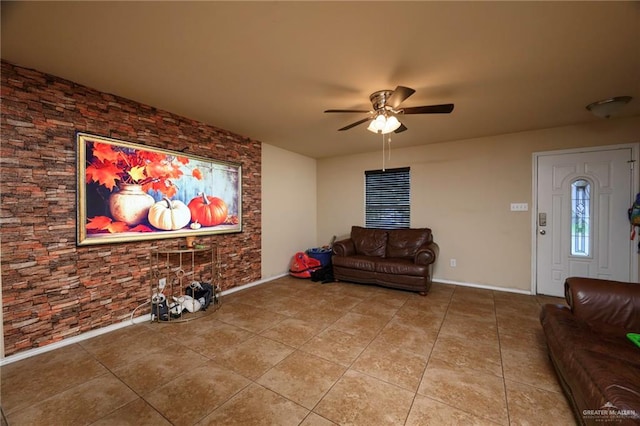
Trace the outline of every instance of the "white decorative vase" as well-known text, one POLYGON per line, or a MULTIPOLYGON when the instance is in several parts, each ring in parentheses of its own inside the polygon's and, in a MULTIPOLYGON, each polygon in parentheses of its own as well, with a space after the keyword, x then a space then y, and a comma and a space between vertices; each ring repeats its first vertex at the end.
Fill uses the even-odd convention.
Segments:
POLYGON ((118 221, 124 222, 130 226, 138 225, 146 219, 150 208, 155 202, 153 197, 143 191, 142 186, 137 184, 120 184, 119 191, 112 194, 109 200, 110 211, 113 218, 118 221))

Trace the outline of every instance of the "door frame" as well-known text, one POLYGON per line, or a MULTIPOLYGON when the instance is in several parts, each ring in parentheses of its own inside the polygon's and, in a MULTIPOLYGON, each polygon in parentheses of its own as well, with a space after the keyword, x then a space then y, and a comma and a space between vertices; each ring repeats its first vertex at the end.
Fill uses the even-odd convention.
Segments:
MULTIPOLYGON (((633 165, 632 169, 631 186, 632 194, 640 193, 640 143, 608 145, 579 148, 534 152, 532 156, 532 197, 531 222, 531 295, 537 295, 537 231, 538 191, 538 159, 543 156, 552 155, 575 154, 589 152, 605 151, 619 149, 631 149, 633 165)), ((640 256, 632 256, 630 264, 631 269, 630 274, 632 280, 638 281, 640 277, 638 276, 640 256)), ((629 204, 630 207, 633 200, 633 195, 632 195, 629 204)))

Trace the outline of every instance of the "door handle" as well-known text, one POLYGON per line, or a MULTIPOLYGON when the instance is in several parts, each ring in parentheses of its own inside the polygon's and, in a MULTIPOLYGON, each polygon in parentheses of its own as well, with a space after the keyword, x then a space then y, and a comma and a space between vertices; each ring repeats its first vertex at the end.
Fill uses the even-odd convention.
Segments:
POLYGON ((542 235, 545 235, 546 234, 546 230, 543 229, 538 232, 542 235))

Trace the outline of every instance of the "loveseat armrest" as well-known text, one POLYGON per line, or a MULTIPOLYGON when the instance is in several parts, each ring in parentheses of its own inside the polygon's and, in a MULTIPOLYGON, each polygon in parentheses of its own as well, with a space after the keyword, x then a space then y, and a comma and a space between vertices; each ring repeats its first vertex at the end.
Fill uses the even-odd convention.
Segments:
POLYGON ((565 280, 565 299, 575 317, 589 323, 592 327, 611 332, 617 329, 640 332, 640 284, 590 278, 570 277, 565 280))
POLYGON ((350 238, 334 242, 332 247, 334 255, 339 256, 348 256, 355 255, 356 253, 354 241, 350 238))
POLYGON ((422 245, 416 252, 414 259, 414 264, 428 265, 436 262, 439 252, 439 246, 435 242, 431 242, 422 245))

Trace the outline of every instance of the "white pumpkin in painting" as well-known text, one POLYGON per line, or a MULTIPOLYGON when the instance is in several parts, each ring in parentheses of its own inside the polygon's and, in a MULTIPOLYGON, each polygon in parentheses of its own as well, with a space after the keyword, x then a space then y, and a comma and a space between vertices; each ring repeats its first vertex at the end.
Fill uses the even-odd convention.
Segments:
POLYGON ((150 224, 159 229, 164 230, 175 230, 180 229, 187 225, 191 219, 191 213, 188 207, 182 202, 178 200, 172 201, 165 197, 160 201, 156 203, 149 209, 148 218, 150 224))

